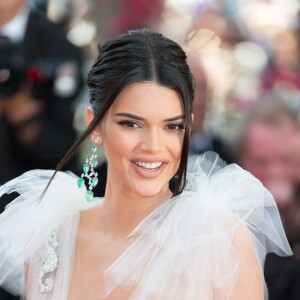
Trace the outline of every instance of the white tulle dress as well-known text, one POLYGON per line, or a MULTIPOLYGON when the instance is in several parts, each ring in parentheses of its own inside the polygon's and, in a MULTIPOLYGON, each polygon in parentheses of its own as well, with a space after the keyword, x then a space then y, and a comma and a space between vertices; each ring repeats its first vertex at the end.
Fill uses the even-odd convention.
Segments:
MULTIPOLYGON (((266 253, 273 252, 283 256, 292 254, 284 232, 276 205, 271 195, 256 178, 235 164, 226 166, 215 153, 207 153, 191 160, 187 183, 183 193, 165 202, 146 217, 130 234, 131 244, 105 272, 105 286, 104 295, 108 297, 118 287, 135 287, 129 299, 139 300, 148 299, 194 299, 209 300, 216 299, 211 290, 212 286, 222 291, 222 299, 229 299, 239 268, 240 258, 232 243, 236 232, 246 226, 251 234, 253 244, 262 272, 266 253)), ((101 202, 100 197, 90 204, 85 201, 85 192, 77 187, 77 176, 59 171, 42 201, 38 200, 53 173, 47 170, 34 170, 28 172, 0 187, 0 194, 16 192, 20 194, 6 209, 0 216, 0 285, 12 293, 24 295, 24 266, 30 265, 30 279, 31 299, 46 299, 67 300, 74 256, 76 236, 81 212, 101 202)), ((267 299, 267 290, 265 286, 265 299, 267 299)))

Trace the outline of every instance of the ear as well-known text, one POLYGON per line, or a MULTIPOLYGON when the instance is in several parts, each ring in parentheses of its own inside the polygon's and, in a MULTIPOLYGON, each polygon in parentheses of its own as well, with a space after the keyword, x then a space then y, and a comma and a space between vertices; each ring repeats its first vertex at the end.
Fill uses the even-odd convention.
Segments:
MULTIPOLYGON (((102 135, 101 131, 100 126, 97 126, 92 132, 90 136, 92 140, 93 144, 95 141, 97 136, 99 139, 97 143, 98 146, 101 146, 103 142, 102 139, 102 135)), ((94 112, 92 108, 90 107, 88 107, 86 111, 86 126, 88 127, 91 123, 93 120, 95 116, 94 117, 94 112)))
POLYGON ((194 117, 194 113, 191 113, 191 122, 193 125, 194 117))
POLYGON ((190 134, 191 134, 193 124, 194 118, 194 113, 191 113, 191 121, 190 134))

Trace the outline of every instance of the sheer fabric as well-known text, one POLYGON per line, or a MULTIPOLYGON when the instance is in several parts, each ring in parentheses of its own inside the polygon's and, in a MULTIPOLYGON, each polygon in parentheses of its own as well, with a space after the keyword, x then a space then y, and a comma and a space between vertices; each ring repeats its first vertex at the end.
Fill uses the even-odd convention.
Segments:
MULTIPOLYGON (((215 153, 210 152, 189 160, 188 180, 183 193, 165 202, 145 218, 130 234, 131 244, 105 272, 105 289, 102 296, 107 298, 118 287, 132 288, 131 300, 152 299, 199 299, 203 300, 222 299, 229 299, 233 289, 240 263, 239 255, 233 245, 233 239, 238 231, 246 228, 250 234, 253 248, 257 256, 262 274, 265 256, 269 251, 284 256, 292 254, 284 232, 276 205, 272 196, 254 176, 234 164, 226 166, 215 153)), ((30 283, 30 299, 67 299, 80 212, 96 205, 103 200, 97 197, 93 203, 86 203, 84 190, 78 189, 76 176, 70 173, 58 172, 42 200, 38 201, 54 171, 32 170, 0 187, 0 194, 16 192, 20 194, 6 209, 0 216, 0 284, 12 293, 24 295, 24 266, 30 266, 26 275, 30 283), (45 252, 45 243, 54 230, 57 230, 58 245, 55 249, 58 260, 57 269, 44 275, 43 279, 53 279, 54 286, 51 292, 42 294, 37 280, 41 271, 40 254, 45 252)), ((265 299, 267 299, 267 290, 265 286, 265 299)))

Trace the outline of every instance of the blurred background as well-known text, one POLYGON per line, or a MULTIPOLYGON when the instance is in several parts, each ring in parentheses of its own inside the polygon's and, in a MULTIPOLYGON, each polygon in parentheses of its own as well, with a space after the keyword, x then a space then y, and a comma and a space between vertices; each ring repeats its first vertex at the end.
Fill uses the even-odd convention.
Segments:
MULTIPOLYGON (((146 27, 154 31, 158 31, 179 43, 185 50, 194 75, 196 94, 194 105, 194 120, 191 143, 191 155, 200 154, 208 150, 215 150, 228 163, 235 162, 258 177, 273 195, 278 205, 287 235, 295 255, 290 258, 281 258, 271 255, 267 257, 265 271, 271 300, 300 300, 300 133, 299 129, 300 93, 300 0, 78 0, 0 0, 0 184, 34 168, 54 168, 65 152, 75 139, 85 128, 85 109, 88 104, 88 95, 85 85, 87 73, 98 53, 98 45, 116 35, 131 29, 146 27)), ((91 144, 87 142, 65 168, 80 175, 82 162, 89 156, 91 144)), ((106 165, 104 157, 100 155, 100 183, 96 194, 104 195, 106 165)), ((6 293, 0 291, 0 299, 16 299, 6 293)), ((9 197, 1 203, 1 208, 10 201, 9 197)))

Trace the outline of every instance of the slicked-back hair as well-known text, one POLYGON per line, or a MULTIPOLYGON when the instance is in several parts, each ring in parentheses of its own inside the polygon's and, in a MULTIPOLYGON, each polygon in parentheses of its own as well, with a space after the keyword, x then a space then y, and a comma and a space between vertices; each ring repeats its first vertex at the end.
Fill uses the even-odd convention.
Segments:
POLYGON ((58 165, 56 171, 60 170, 69 159, 73 156, 77 149, 81 144, 103 120, 117 96, 131 83, 150 81, 174 90, 179 94, 183 104, 185 119, 185 130, 181 158, 179 166, 174 178, 173 196, 177 195, 182 192, 185 185, 191 123, 192 104, 194 96, 193 81, 189 67, 186 61, 186 54, 178 44, 158 33, 154 33, 146 29, 131 30, 125 34, 116 37, 104 44, 97 58, 88 75, 87 83, 89 90, 89 99, 95 115, 94 119, 78 139, 69 150, 58 165))

